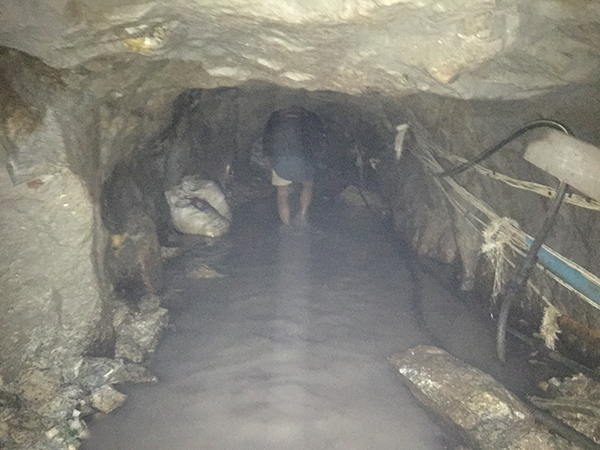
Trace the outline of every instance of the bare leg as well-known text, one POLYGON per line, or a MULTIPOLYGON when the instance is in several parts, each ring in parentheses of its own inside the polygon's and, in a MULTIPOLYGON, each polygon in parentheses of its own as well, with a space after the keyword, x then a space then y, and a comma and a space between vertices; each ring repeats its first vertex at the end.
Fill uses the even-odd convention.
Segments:
POLYGON ((312 199, 313 181, 311 180, 303 183, 303 188, 301 193, 300 202, 300 216, 302 220, 306 220, 307 216, 307 211, 311 203, 312 199))
POLYGON ((289 186, 277 186, 277 194, 278 210, 280 218, 284 225, 290 225, 290 215, 289 192, 289 186))

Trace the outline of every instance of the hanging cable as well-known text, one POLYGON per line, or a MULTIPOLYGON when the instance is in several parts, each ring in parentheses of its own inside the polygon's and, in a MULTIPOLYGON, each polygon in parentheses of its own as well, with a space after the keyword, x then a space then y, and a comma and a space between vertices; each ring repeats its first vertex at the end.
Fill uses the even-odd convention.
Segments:
MULTIPOLYGON (((506 352, 505 343, 507 322, 510 310, 514 301, 524 293, 527 281, 537 261, 537 254, 544 240, 555 220, 556 215, 569 185, 561 181, 550 209, 547 213, 544 223, 535 240, 531 246, 520 269, 512 282, 508 284, 507 291, 502 300, 497 332, 497 354, 501 361, 506 361, 506 352)), ((572 136, 569 128, 557 121, 546 119, 541 119, 526 124, 496 144, 463 163, 450 169, 432 174, 438 178, 451 176, 459 174, 492 155, 514 139, 533 129, 543 127, 553 128, 572 136)))
POLYGON ((537 128, 544 127, 553 128, 563 132, 569 135, 573 135, 569 128, 557 121, 546 119, 541 119, 528 123, 516 131, 493 146, 485 150, 466 162, 453 168, 432 174, 436 177, 444 177, 456 175, 470 168, 474 165, 490 156, 499 150, 513 140, 521 136, 528 131, 537 128))

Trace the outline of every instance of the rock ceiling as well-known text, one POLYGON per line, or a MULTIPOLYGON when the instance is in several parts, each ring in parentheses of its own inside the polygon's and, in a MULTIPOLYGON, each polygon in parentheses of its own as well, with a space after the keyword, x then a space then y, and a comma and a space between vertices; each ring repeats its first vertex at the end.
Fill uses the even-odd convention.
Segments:
POLYGON ((4 0, 0 10, 0 44, 29 53, 55 68, 72 69, 118 80, 121 70, 130 63, 144 60, 154 64, 152 70, 164 72, 163 83, 191 87, 209 87, 235 85, 251 80, 261 80, 295 88, 361 93, 376 92, 392 95, 418 91, 425 91, 463 98, 522 98, 565 84, 596 82, 600 55, 600 3, 587 0, 552 1, 506 0, 131 0, 4 0))

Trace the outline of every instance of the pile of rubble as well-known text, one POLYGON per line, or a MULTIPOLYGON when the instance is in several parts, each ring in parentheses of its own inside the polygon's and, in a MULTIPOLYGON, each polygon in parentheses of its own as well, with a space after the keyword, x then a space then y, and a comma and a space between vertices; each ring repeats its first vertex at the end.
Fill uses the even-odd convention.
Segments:
POLYGON ((600 444, 600 383, 580 373, 562 380, 554 378, 542 383, 540 387, 547 393, 549 397, 529 397, 530 401, 539 408, 546 411, 594 441, 600 444))
POLYGON ((80 440, 86 436, 86 420, 100 414, 108 414, 122 404, 127 397, 114 386, 128 382, 157 382, 156 378, 141 364, 155 349, 161 334, 168 322, 167 310, 160 306, 160 297, 148 295, 137 306, 130 306, 123 302, 116 301, 113 326, 116 332, 115 358, 97 357, 79 357, 59 367, 55 365, 41 361, 21 376, 18 382, 4 384, 0 378, 0 448, 15 450, 73 450, 79 447, 80 440))

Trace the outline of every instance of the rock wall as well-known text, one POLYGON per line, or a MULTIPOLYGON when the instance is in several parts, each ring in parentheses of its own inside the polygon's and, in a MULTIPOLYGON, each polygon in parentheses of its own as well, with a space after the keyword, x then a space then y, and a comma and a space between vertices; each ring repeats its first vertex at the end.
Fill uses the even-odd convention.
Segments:
POLYGON ((94 201, 94 187, 99 183, 98 131, 94 115, 85 113, 95 110, 84 96, 68 96, 63 92, 58 72, 31 61, 3 58, 2 66, 6 89, 3 104, 7 105, 2 118, 3 132, 3 161, 7 165, 0 170, 0 210, 2 253, 0 288, 3 294, 1 303, 2 331, 0 376, 6 381, 14 380, 21 370, 41 361, 44 368, 59 370, 58 361, 93 350, 110 338, 111 330, 107 323, 106 287, 96 271, 99 264, 98 249, 103 245, 97 205, 94 201), (77 124, 73 123, 75 117, 81 117, 77 124))
MULTIPOLYGON (((138 361, 154 348, 167 317, 166 311, 158 306, 159 299, 153 296, 141 303, 140 312, 124 315, 127 306, 114 302, 112 280, 107 279, 106 256, 112 244, 101 214, 101 186, 118 161, 128 160, 137 149, 154 140, 170 119, 171 110, 160 102, 174 97, 166 90, 119 96, 111 95, 112 84, 98 85, 93 89, 83 89, 65 80, 73 73, 52 69, 34 58, 4 48, 0 53, 0 162, 0 277, 0 447, 71 449, 84 427, 78 416, 92 413, 92 407, 105 411, 119 405, 125 397, 109 386, 127 380, 150 381, 155 378, 143 374, 144 368, 124 364, 123 359, 138 361), (109 376, 123 369, 133 371, 123 379, 109 376), (120 311, 120 321, 114 322, 115 309, 120 311)), ((144 283, 158 290, 160 281, 160 251, 153 222, 145 215, 137 220, 135 226, 152 230, 139 238, 132 265, 139 266, 144 283)))
POLYGON ((104 264, 105 249, 109 246, 109 236, 101 218, 100 205, 101 184, 117 160, 127 158, 135 149, 154 138, 170 116, 170 108, 157 107, 160 101, 171 96, 159 93, 135 98, 112 99, 106 90, 77 89, 65 81, 69 74, 49 67, 34 58, 4 49, 0 55, 1 92, 3 108, 0 114, 1 158, 3 166, 0 170, 0 234, 3 258, 0 264, 0 314, 2 323, 0 376, 6 383, 15 380, 21 372, 34 364, 56 371, 70 370, 65 360, 83 354, 110 354, 114 345, 112 325, 111 287, 105 277, 104 264))
MULTIPOLYGON (((494 274, 488 259, 481 254, 482 228, 489 220, 471 203, 449 188, 450 197, 446 196, 441 186, 448 186, 437 181, 415 155, 422 149, 439 150, 469 158, 490 147, 526 123, 541 117, 555 119, 570 127, 576 137, 598 145, 600 138, 594 118, 598 115, 598 90, 585 88, 572 88, 525 101, 502 102, 469 102, 433 96, 419 95, 404 99, 394 122, 407 121, 414 133, 414 142, 408 142, 399 163, 388 155, 388 169, 380 174, 393 206, 397 227, 421 254, 460 267, 462 288, 468 290, 477 289, 489 298, 494 274)), ((453 178, 457 183, 485 203, 500 216, 514 219, 526 233, 535 237, 551 199, 535 193, 516 188, 471 169, 453 178)), ((597 249, 599 228, 595 226, 599 212, 563 203, 556 222, 546 241, 548 246, 595 274, 600 273, 600 260, 597 249)), ((533 328, 538 327, 543 310, 550 302, 563 314, 568 315, 588 327, 596 328, 600 325, 598 309, 553 281, 540 271, 535 271, 532 280, 538 291, 528 291, 532 299, 524 303, 525 317, 533 328)), ((489 169, 516 179, 536 182, 556 188, 558 181, 521 158, 527 142, 536 138, 536 132, 530 132, 479 164, 489 169)), ((458 164, 437 154, 436 158, 443 167, 448 168, 458 164)), ((589 348, 590 356, 598 357, 597 350, 589 348)), ((505 277, 509 278, 513 270, 507 266, 505 277)), ((518 264, 521 259, 512 257, 518 264)))

